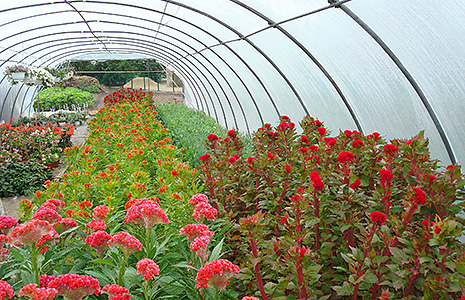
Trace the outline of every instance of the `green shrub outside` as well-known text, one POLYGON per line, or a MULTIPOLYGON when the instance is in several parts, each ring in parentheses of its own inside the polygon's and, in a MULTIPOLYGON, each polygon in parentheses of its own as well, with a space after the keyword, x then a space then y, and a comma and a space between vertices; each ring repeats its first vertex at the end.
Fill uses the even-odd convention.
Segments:
POLYGON ((8 163, 0 165, 0 197, 7 197, 31 194, 35 191, 43 188, 43 183, 47 180, 52 179, 53 175, 50 169, 34 161, 29 161, 25 162, 8 163))
MULTIPOLYGON (((223 138, 227 136, 228 130, 219 124, 211 117, 204 112, 190 108, 183 104, 156 104, 156 110, 160 119, 163 124, 173 134, 172 139, 174 143, 181 147, 185 148, 184 160, 189 162, 191 166, 196 167, 200 165, 199 157, 209 151, 205 142, 209 134, 213 134, 223 138)), ((251 139, 250 136, 242 136, 242 139, 245 140, 245 151, 250 152, 251 139)))
POLYGON ((82 109, 93 106, 93 96, 91 93, 75 88, 69 87, 64 89, 59 87, 53 87, 44 90, 37 96, 34 102, 34 109, 37 111, 52 111, 62 109, 75 110, 82 109))

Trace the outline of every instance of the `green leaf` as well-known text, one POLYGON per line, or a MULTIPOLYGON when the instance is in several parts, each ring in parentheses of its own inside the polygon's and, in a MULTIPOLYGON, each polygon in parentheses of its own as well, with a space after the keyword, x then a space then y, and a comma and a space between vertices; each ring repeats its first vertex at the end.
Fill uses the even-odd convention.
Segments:
POLYGON ((111 261, 104 259, 97 259, 89 261, 89 263, 99 264, 103 264, 111 266, 116 268, 116 265, 111 261))
POLYGON ((223 245, 224 237, 215 247, 212 251, 209 258, 208 262, 210 262, 221 257, 221 253, 223 245))
POLYGON ((343 285, 341 286, 336 286, 332 287, 337 293, 338 296, 345 296, 352 295, 354 291, 354 289, 352 285, 351 285, 347 282, 343 282, 343 285))

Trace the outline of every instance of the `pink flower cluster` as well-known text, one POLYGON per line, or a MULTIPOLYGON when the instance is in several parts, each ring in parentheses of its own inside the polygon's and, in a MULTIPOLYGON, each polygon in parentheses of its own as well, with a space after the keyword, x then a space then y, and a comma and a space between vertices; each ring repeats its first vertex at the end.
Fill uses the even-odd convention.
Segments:
POLYGON ((192 196, 188 203, 194 205, 195 205, 193 213, 193 216, 197 222, 202 222, 205 217, 209 220, 214 220, 217 215, 218 215, 218 211, 208 203, 208 198, 206 195, 202 194, 197 194, 193 196, 192 196))
POLYGON ((127 209, 127 213, 124 222, 129 223, 133 223, 137 225, 143 225, 147 228, 150 228, 159 223, 168 223, 170 222, 167 215, 157 202, 145 198, 143 199, 136 199, 127 209))
POLYGON ((7 235, 12 227, 17 226, 18 224, 17 220, 14 218, 10 216, 4 215, 0 215, 0 234, 2 234, 7 235))
POLYGON ((138 275, 141 274, 144 276, 144 280, 148 280, 153 278, 156 274, 157 277, 159 274, 159 268, 157 264, 151 260, 147 258, 143 258, 145 259, 140 260, 136 265, 138 275))
POLYGON ((94 210, 92 214, 92 218, 93 217, 98 221, 103 221, 106 219, 107 215, 107 213, 111 210, 104 204, 102 205, 100 205, 94 208, 94 210))
POLYGON ((14 297, 14 292, 12 288, 6 281, 0 280, 0 299, 2 300, 6 297, 10 298, 14 297))
POLYGON ((37 288, 37 284, 33 283, 26 285, 21 288, 18 294, 19 297, 25 296, 32 300, 50 300, 54 299, 58 292, 55 288, 37 288))
POLYGON ((63 296, 71 300, 77 300, 81 299, 86 296, 93 294, 98 295, 100 291, 99 281, 90 276, 86 275, 69 274, 65 274, 59 276, 54 279, 48 284, 48 288, 53 288, 58 291, 58 295, 63 296))
POLYGON ((102 231, 106 230, 107 226, 106 227, 105 221, 102 220, 102 221, 93 220, 88 223, 87 223, 85 227, 88 228, 92 229, 94 233, 95 232, 98 231, 102 231))
POLYGON ((180 231, 180 235, 186 234, 191 242, 190 247, 191 251, 196 253, 196 254, 202 261, 206 261, 208 257, 207 256, 207 250, 210 240, 214 233, 209 230, 208 226, 201 224, 190 224, 183 227, 180 231))
POLYGON ((111 237, 107 232, 103 231, 97 231, 86 237, 85 242, 86 243, 91 247, 95 248, 99 256, 105 252, 108 247, 108 242, 111 238, 111 237))
POLYGON ((109 247, 114 246, 119 247, 127 257, 130 254, 142 250, 142 245, 138 239, 126 232, 121 232, 112 236, 110 240, 108 241, 108 245, 109 247))
POLYGON ((224 259, 215 259, 206 265, 198 271, 196 278, 197 283, 196 288, 203 288, 212 287, 218 290, 224 290, 229 283, 229 279, 234 276, 240 272, 240 268, 229 261, 224 259))
POLYGON ((116 284, 105 285, 101 290, 101 293, 109 295, 109 296, 108 300, 129 300, 131 297, 129 292, 126 288, 116 284))
POLYGON ((32 244, 40 240, 43 236, 51 234, 56 234, 56 232, 51 226, 49 222, 37 219, 33 219, 27 223, 19 225, 12 230, 10 234, 10 243, 14 244, 14 243, 18 242, 22 244, 32 244))

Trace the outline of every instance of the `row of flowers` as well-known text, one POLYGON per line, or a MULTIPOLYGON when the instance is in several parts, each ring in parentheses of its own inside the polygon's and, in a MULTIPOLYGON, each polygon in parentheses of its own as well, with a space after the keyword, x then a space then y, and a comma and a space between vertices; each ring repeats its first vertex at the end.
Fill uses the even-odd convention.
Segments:
POLYGON ((208 136, 208 142, 211 152, 201 156, 201 173, 213 205, 219 208, 219 214, 235 222, 237 230, 230 233, 229 245, 232 249, 231 261, 242 266, 242 289, 259 293, 264 300, 295 295, 299 299, 327 299, 337 297, 372 299, 399 299, 404 297, 459 298, 465 295, 465 247, 459 240, 465 223, 460 216, 464 206, 462 189, 465 183, 458 164, 440 168, 439 162, 429 158, 428 143, 422 133, 408 140, 394 140, 387 142, 377 132, 364 137, 360 132, 347 130, 332 138, 320 121, 307 117, 301 122, 302 134, 297 134, 294 122, 283 116, 277 127, 266 124, 255 133, 252 156, 245 156, 241 142, 235 131, 230 131, 226 137, 208 136))
POLYGON ((34 299, 52 299, 57 295, 76 300, 84 297, 95 298, 98 293, 107 293, 111 299, 152 299, 158 297, 175 297, 179 299, 217 299, 221 296, 236 300, 239 294, 227 289, 229 279, 240 271, 239 267, 221 258, 224 232, 219 231, 226 225, 218 216, 217 210, 209 204, 206 196, 198 193, 203 189, 197 178, 198 171, 190 168, 177 158, 181 151, 171 144, 167 132, 156 118, 156 113, 141 100, 130 103, 120 103, 102 108, 89 124, 90 135, 85 146, 65 149, 68 161, 72 163, 60 182, 46 182, 42 191, 36 191, 33 203, 24 200, 20 203, 21 219, 25 224, 18 225, 8 217, 0 217, 0 228, 5 228, 1 253, 4 262, 0 267, 0 276, 6 283, 2 283, 3 298, 12 296, 9 285, 18 296, 24 295, 34 299))

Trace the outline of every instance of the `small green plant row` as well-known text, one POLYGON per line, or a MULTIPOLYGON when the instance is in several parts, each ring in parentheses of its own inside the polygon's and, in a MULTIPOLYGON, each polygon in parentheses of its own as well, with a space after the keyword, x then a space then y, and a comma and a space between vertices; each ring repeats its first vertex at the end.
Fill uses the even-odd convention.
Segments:
POLYGON ((44 90, 39 93, 36 97, 33 106, 36 111, 54 111, 62 109, 71 110, 82 110, 93 106, 93 95, 86 91, 71 87, 66 88, 56 87, 52 87, 44 90))
MULTIPOLYGON (((198 157, 207 152, 208 148, 205 142, 209 134, 214 134, 221 137, 227 137, 228 129, 224 128, 204 112, 187 107, 185 104, 157 104, 156 108, 161 121, 169 129, 172 134, 173 141, 178 145, 186 149, 185 159, 194 167, 198 167, 200 163, 198 157)), ((250 137, 244 136, 241 138, 245 141, 246 145, 250 145, 251 141, 250 137)), ((246 151, 251 149, 246 147, 246 151)))

